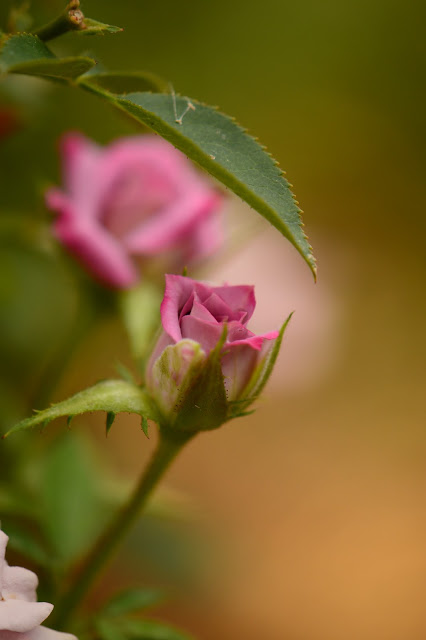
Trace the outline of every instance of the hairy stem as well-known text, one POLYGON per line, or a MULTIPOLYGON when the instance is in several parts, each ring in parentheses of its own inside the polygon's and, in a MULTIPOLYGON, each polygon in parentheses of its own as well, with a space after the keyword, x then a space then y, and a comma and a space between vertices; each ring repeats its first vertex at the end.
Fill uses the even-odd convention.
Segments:
POLYGON ((66 33, 69 31, 85 29, 84 15, 80 9, 80 0, 70 0, 65 9, 59 16, 46 25, 40 28, 33 33, 43 41, 49 41, 66 33))
POLYGON ((161 431, 157 448, 128 502, 117 515, 90 552, 70 589, 58 603, 52 616, 52 624, 55 629, 64 629, 95 580, 119 544, 140 514, 150 495, 162 476, 184 445, 192 438, 194 434, 174 434, 161 431))

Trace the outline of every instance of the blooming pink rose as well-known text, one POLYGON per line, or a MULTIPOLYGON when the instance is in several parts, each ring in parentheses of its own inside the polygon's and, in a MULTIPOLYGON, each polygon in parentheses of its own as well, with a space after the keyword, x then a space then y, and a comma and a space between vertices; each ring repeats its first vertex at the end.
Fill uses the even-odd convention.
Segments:
POLYGON ((117 288, 127 288, 135 284, 139 279, 136 257, 164 256, 170 268, 177 269, 214 252, 221 242, 221 231, 217 215, 223 197, 192 166, 183 154, 159 137, 143 136, 118 140, 104 149, 79 134, 67 134, 62 143, 65 190, 49 189, 46 195, 47 206, 59 213, 54 225, 54 234, 71 251, 91 273, 103 282, 117 288))
POLYGON ((254 287, 245 285, 215 287, 179 275, 166 275, 166 288, 161 310, 163 332, 155 347, 147 367, 146 384, 163 414, 171 413, 183 402, 181 396, 183 389, 188 387, 188 376, 203 367, 203 363, 222 338, 225 324, 227 328, 226 339, 222 347, 220 358, 222 378, 221 384, 225 387, 227 401, 231 402, 239 399, 252 381, 254 375, 260 372, 279 333, 275 331, 257 336, 246 327, 255 307, 254 287))
POLYGON ((72 635, 53 631, 40 625, 50 614, 53 608, 52 604, 36 601, 36 590, 38 583, 37 577, 32 571, 19 567, 10 567, 5 560, 5 552, 8 539, 7 535, 0 530, 0 640, 78 640, 72 635))

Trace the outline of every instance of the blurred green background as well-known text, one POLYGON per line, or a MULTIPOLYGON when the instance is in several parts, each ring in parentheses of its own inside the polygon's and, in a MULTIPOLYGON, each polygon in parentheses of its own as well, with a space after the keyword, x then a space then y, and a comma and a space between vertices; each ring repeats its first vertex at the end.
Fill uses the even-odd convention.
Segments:
MULTIPOLYGON (((176 92, 219 106, 256 135, 286 170, 305 214, 304 219, 320 265, 317 286, 295 251, 274 232, 266 231, 209 277, 257 283, 261 327, 270 330, 280 321, 276 312, 296 309, 278 369, 263 402, 255 415, 195 440, 169 474, 169 484, 190 496, 213 548, 214 563, 204 559, 197 579, 163 614, 207 640, 244 638, 248 640, 419 640, 426 637, 425 593, 426 573, 425 275, 424 102, 425 94, 425 3, 413 0, 402 5, 393 0, 287 1, 146 2, 86 0, 82 7, 86 14, 126 29, 120 35, 89 39, 70 35, 51 45, 59 53, 89 49, 110 69, 145 69, 172 80, 176 92)), ((72 265, 50 246, 42 194, 47 184, 60 181, 56 139, 66 130, 79 129, 103 144, 120 135, 138 132, 137 127, 92 96, 34 80, 15 78, 1 82, 0 107, 10 109, 14 131, 0 140, 0 199, 1 215, 0 322, 2 422, 6 424, 25 415, 43 393, 41 380, 46 371, 54 371, 73 325, 94 312, 82 294, 72 265)), ((115 360, 129 361, 125 337, 111 314, 85 341, 55 393, 57 399, 113 373, 115 360)), ((94 416, 91 429, 112 465, 126 478, 133 477, 149 450, 133 419, 119 418, 106 444, 100 418, 94 416)), ((62 1, 33 1, 33 13, 40 24, 63 8, 62 1)), ((11 3, 2 0, 0 22, 3 27, 11 3)), ((241 226, 249 213, 236 203, 241 226)), ((132 535, 126 552, 138 549, 137 539, 132 535)), ((118 563, 111 575, 120 575, 118 563)))

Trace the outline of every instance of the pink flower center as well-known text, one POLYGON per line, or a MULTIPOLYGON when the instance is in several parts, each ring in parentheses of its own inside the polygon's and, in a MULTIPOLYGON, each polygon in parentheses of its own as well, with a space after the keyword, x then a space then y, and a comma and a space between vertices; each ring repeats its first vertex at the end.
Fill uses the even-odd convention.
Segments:
POLYGON ((153 171, 147 172, 141 167, 132 167, 119 175, 111 186, 107 193, 102 206, 102 219, 105 226, 119 239, 125 239, 133 232, 139 229, 151 218, 157 215, 177 196, 176 191, 160 172, 153 171))

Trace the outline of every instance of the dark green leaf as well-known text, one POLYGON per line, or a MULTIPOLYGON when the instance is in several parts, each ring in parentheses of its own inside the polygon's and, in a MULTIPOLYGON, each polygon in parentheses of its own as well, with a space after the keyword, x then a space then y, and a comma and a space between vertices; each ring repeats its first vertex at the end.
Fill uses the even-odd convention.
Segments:
POLYGON ((102 610, 102 614, 111 617, 118 616, 132 612, 136 612, 145 608, 151 607, 157 604, 163 599, 163 595, 161 591, 152 589, 128 589, 121 592, 111 599, 102 610))
POLYGON ((86 72, 97 63, 91 58, 77 56, 62 58, 57 58, 53 53, 37 36, 29 34, 21 34, 9 37, 5 40, 0 52, 0 70, 4 72, 31 75, 59 79, 68 79, 75 78, 86 72))
POLYGON ((293 244, 308 264, 315 276, 316 272, 315 261, 309 244, 303 231, 299 208, 290 189, 289 184, 277 164, 261 145, 231 118, 212 108, 196 101, 173 95, 142 93, 134 93, 123 97, 112 99, 115 104, 170 142, 234 192, 268 220, 274 226, 293 244))
POLYGON ((146 416, 150 419, 157 421, 157 414, 149 397, 145 390, 122 380, 109 380, 101 382, 94 386, 78 393, 70 398, 54 405, 49 408, 39 412, 35 415, 22 421, 13 427, 4 437, 6 437, 12 433, 48 422, 56 418, 64 416, 73 416, 92 411, 121 412, 128 412, 146 416))
POLYGON ((26 557, 32 560, 39 565, 44 567, 49 565, 51 559, 47 551, 40 542, 38 542, 33 532, 29 532, 27 526, 25 528, 14 523, 9 523, 4 528, 5 532, 9 537, 9 547, 26 557))
POLYGON ((96 20, 84 17, 84 27, 75 32, 82 35, 99 35, 112 34, 117 33, 123 31, 123 28, 111 25, 105 24, 96 20))
POLYGON ((53 52, 36 36, 29 34, 22 34, 9 37, 3 43, 0 55, 0 68, 4 71, 8 71, 16 65, 18 65, 39 60, 55 59, 53 52))
POLYGON ((106 418, 106 434, 107 436, 115 420, 116 414, 113 412, 111 411, 107 413, 106 418))
POLYGON ((108 72, 94 73, 84 76, 79 80, 86 85, 94 85, 111 92, 115 94, 125 94, 140 91, 144 92, 148 91, 157 92, 163 92, 167 91, 167 85, 166 81, 154 74, 149 72, 129 71, 124 71, 120 72, 116 71, 114 72, 108 72))

